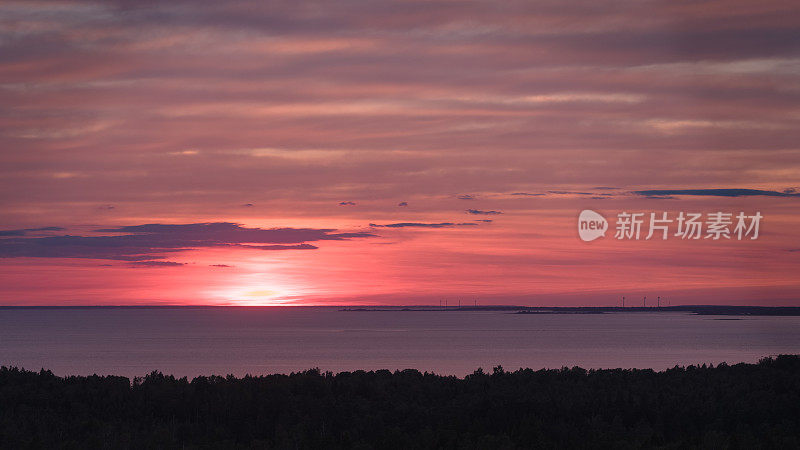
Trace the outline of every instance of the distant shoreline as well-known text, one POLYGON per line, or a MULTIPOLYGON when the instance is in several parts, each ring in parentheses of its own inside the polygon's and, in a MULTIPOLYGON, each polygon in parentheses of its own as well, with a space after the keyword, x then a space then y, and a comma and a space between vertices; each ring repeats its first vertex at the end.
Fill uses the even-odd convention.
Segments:
POLYGON ((443 307, 439 308, 429 307, 375 307, 343 308, 339 311, 354 312, 393 312, 402 311, 406 312, 483 311, 504 311, 515 314, 528 315, 573 314, 594 314, 644 312, 684 312, 699 315, 769 316, 800 316, 800 307, 786 307, 711 305, 682 305, 680 306, 658 307, 540 307, 514 306, 495 306, 443 307))
POLYGON ((0 305, 0 310, 41 310, 132 309, 180 309, 195 310, 218 309, 275 308, 335 309, 342 312, 483 312, 497 311, 523 315, 582 314, 631 313, 636 312, 661 313, 680 312, 702 315, 745 316, 800 316, 800 307, 788 306, 759 306, 711 305, 688 305, 653 307, 604 307, 586 306, 570 307, 548 306, 493 305, 481 306, 456 306, 408 305, 402 306, 380 305, 368 306, 320 305, 314 306, 292 305, 247 306, 239 305, 0 305))

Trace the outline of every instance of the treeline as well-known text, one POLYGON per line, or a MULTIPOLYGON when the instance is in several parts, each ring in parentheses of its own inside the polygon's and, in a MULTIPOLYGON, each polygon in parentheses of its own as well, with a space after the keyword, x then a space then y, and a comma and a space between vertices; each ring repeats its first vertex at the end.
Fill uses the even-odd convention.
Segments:
POLYGON ((4 367, 0 370, 0 448, 466 448, 483 449, 522 448, 800 448, 800 356, 781 356, 747 364, 676 368, 660 372, 649 370, 587 370, 581 369, 503 371, 499 366, 489 374, 479 370, 464 378, 440 376, 415 370, 325 373, 314 370, 286 375, 223 377, 174 378, 157 372, 132 380, 116 376, 58 377, 47 371, 34 372, 4 367))

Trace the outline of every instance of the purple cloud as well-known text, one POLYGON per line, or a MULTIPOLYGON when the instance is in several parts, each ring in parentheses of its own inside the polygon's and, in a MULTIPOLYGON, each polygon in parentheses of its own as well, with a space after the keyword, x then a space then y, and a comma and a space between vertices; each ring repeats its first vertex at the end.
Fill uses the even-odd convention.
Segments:
POLYGON ((138 261, 130 263, 130 267, 173 267, 182 266, 186 263, 182 263, 170 261, 138 261))
POLYGON ((43 227, 39 228, 33 228, 10 230, 0 230, 0 237, 11 236, 26 236, 29 232, 50 231, 62 231, 65 229, 61 227, 43 227))
POLYGON ((148 224, 95 230, 96 233, 116 233, 112 235, 73 236, 69 235, 38 237, 11 237, 0 239, 0 257, 88 258, 133 261, 148 261, 164 259, 166 255, 193 249, 224 246, 263 250, 306 250, 318 248, 307 242, 373 237, 373 234, 364 232, 338 233, 332 229, 286 228, 265 229, 244 227, 234 223, 220 222, 216 223, 173 224, 148 224))
POLYGON ((477 215, 498 215, 503 213, 501 211, 489 210, 487 210, 467 209, 466 211, 468 214, 477 215))
POLYGON ((419 228, 443 228, 457 226, 474 226, 478 224, 472 223, 453 223, 449 222, 435 223, 427 223, 405 222, 400 223, 380 224, 369 223, 369 227, 373 227, 396 228, 404 228, 408 227, 419 228))
POLYGON ((649 198, 675 198, 670 196, 680 195, 693 196, 708 196, 731 197, 763 196, 778 197, 800 197, 800 193, 796 193, 792 191, 779 191, 735 188, 737 189, 671 189, 634 191, 634 194, 645 196, 649 198))

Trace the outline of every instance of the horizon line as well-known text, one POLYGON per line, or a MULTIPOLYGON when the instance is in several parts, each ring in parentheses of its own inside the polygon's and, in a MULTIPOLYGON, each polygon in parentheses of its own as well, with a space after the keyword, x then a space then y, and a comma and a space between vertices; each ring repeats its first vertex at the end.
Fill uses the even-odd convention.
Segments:
POLYGON ((297 308, 388 308, 392 309, 407 308, 432 308, 436 310, 458 310, 500 308, 550 308, 573 309, 617 309, 624 310, 647 309, 668 309, 692 307, 729 308, 800 308, 800 304, 779 306, 761 305, 709 304, 685 304, 665 306, 615 306, 583 305, 575 306, 553 305, 525 305, 503 304, 455 306, 445 306, 422 304, 399 305, 383 304, 356 305, 350 304, 310 305, 293 305, 289 304, 271 305, 252 305, 188 304, 117 304, 115 305, 0 305, 0 309, 32 309, 39 308, 43 309, 98 308, 280 308, 286 307, 297 308))

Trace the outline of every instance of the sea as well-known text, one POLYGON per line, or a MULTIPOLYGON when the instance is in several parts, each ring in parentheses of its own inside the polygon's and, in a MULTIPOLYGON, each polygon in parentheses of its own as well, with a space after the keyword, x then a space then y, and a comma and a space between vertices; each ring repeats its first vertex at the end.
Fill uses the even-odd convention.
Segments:
POLYGON ((800 316, 708 316, 682 312, 618 312, 599 314, 518 314, 504 310, 470 311, 414 311, 390 310, 344 311, 334 307, 246 307, 216 308, 162 307, 146 308, 0 308, 0 365, 36 370, 47 369, 58 375, 119 375, 133 378, 155 371, 190 378, 201 375, 256 375, 297 372, 313 368, 332 372, 387 369, 392 370, 413 369, 447 375, 463 376, 481 368, 486 372, 499 365, 506 370, 572 367, 595 368, 649 368, 657 370, 688 365, 752 362, 771 355, 800 353, 800 316))

